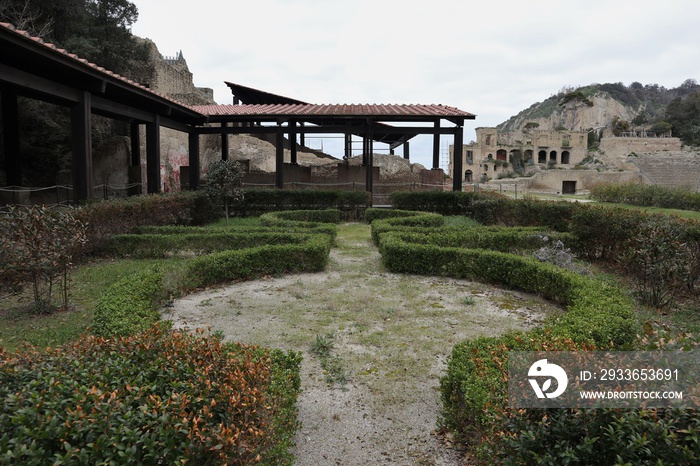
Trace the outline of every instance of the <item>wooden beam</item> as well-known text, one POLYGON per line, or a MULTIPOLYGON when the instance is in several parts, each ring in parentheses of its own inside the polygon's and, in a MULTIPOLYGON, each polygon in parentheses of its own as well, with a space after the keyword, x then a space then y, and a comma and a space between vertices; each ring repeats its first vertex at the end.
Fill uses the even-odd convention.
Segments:
POLYGON ((79 102, 71 107, 72 165, 73 187, 73 201, 76 203, 82 203, 93 196, 92 149, 91 124, 91 94, 87 91, 83 91, 79 99, 79 102))
POLYGON ((149 194, 154 193, 159 193, 161 190, 160 165, 161 160, 160 145, 160 116, 156 114, 153 117, 153 122, 146 124, 146 151, 147 191, 149 194))

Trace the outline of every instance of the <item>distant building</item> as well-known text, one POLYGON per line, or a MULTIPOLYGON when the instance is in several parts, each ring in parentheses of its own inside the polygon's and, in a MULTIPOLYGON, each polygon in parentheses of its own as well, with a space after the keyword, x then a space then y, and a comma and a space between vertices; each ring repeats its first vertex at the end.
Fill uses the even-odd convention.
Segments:
MULTIPOLYGON (((525 140, 515 139, 516 135, 510 133, 498 134, 497 128, 481 127, 476 129, 477 141, 463 146, 463 167, 462 180, 466 183, 483 182, 488 180, 506 177, 511 175, 528 176, 543 169, 560 168, 568 169, 581 162, 587 155, 587 131, 553 130, 532 130, 522 134, 518 133, 516 137, 521 137, 525 140)), ((450 145, 450 153, 449 172, 451 176, 460 176, 454 173, 454 146, 450 145)))

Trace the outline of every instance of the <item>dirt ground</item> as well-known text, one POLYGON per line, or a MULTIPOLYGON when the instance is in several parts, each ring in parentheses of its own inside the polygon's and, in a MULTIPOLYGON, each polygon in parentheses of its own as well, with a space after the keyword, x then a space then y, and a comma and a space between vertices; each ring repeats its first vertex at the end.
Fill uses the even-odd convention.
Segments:
POLYGON ((481 335, 495 335, 509 330, 530 328, 550 313, 558 311, 555 307, 533 296, 498 289, 477 283, 446 278, 397 275, 383 269, 378 251, 371 242, 368 225, 342 224, 326 272, 295 275, 237 283, 184 297, 163 310, 163 318, 173 321, 179 327, 207 327, 221 332, 226 340, 302 352, 302 390, 298 403, 301 428, 297 433, 295 453, 298 465, 463 465, 462 455, 452 447, 449 438, 436 434, 440 408, 439 379, 444 373, 452 346, 459 341, 481 335), (338 366, 329 372, 321 367, 321 358, 311 349, 319 337, 332 344, 331 356, 337 357, 338 366))

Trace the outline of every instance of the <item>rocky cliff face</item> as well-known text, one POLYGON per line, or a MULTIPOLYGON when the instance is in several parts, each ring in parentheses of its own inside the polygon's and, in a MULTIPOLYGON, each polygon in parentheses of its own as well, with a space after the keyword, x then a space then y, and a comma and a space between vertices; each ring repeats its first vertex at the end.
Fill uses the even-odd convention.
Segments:
POLYGON ((538 129, 555 129, 578 130, 599 129, 609 127, 613 118, 617 116, 624 120, 631 121, 638 114, 640 109, 629 106, 604 93, 598 93, 589 97, 584 101, 576 99, 562 103, 563 98, 554 97, 540 103, 535 104, 498 126, 499 132, 522 133, 526 125, 537 125, 538 129))

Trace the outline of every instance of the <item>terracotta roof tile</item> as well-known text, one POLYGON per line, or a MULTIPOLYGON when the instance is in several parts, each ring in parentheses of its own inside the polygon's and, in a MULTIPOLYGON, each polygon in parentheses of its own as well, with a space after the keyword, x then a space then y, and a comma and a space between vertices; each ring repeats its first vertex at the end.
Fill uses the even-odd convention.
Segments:
POLYGON ((51 50, 59 54, 74 60, 96 71, 114 78, 123 82, 131 86, 135 87, 186 108, 191 108, 183 103, 171 98, 164 94, 155 91, 139 83, 104 68, 76 55, 56 46, 55 44, 45 42, 41 37, 32 36, 29 32, 18 29, 13 25, 8 23, 0 22, 0 28, 10 31, 18 35, 26 38, 41 45, 46 48, 51 50))
POLYGON ((208 105, 191 107, 196 111, 208 116, 305 116, 375 116, 379 117, 386 116, 411 117, 430 116, 473 118, 474 115, 456 108, 442 105, 396 104, 264 104, 242 105, 222 104, 224 105, 208 105))

